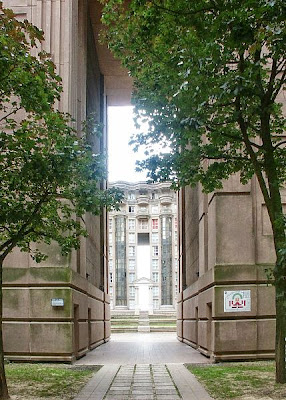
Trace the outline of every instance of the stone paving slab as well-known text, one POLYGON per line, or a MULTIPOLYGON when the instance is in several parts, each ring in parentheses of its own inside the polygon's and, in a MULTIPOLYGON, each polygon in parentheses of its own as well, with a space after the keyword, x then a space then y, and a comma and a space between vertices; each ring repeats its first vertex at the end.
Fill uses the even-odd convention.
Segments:
MULTIPOLYGON (((95 374, 85 386, 78 395, 75 399, 78 400, 101 400, 103 399, 111 384, 114 377, 118 371, 121 365, 110 365, 104 366, 97 372, 95 374)), ((122 400, 119 397, 118 400, 122 400)), ((126 400, 126 396, 125 399, 126 400)))
POLYGON ((213 400, 204 388, 197 380, 193 374, 188 371, 186 367, 182 364, 167 364, 167 367, 181 395, 183 400, 213 400))
POLYGON ((175 364, 149 364, 127 365, 105 365, 99 370, 74 400, 213 400, 206 391, 193 375, 187 370, 183 364, 175 364), (156 373, 160 374, 160 378, 155 378, 156 373), (143 376, 144 381, 139 383, 143 376), (148 384, 145 382, 148 378, 148 384))

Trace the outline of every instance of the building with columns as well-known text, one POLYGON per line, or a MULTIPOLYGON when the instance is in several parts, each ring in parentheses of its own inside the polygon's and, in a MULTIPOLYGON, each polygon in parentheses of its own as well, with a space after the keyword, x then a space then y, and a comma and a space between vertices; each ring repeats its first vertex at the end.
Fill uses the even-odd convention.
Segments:
POLYGON ((123 182, 117 182, 110 185, 120 189, 124 192, 124 199, 120 209, 109 213, 109 291, 111 302, 111 311, 120 312, 127 310, 136 312, 147 311, 151 314, 158 312, 175 309, 178 287, 177 282, 178 278, 177 265, 177 194, 171 190, 169 183, 148 184, 144 182, 133 183, 123 182))

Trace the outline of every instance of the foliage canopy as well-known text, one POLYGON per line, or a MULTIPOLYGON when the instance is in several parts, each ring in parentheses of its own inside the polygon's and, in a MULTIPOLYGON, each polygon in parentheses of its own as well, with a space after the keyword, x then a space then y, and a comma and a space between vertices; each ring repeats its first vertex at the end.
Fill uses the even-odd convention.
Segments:
POLYGON ((50 244, 53 239, 61 246, 62 251, 65 255, 74 247, 79 247, 79 235, 87 235, 82 220, 85 213, 99 214, 103 207, 110 208, 120 200, 120 194, 115 190, 104 191, 100 189, 100 181, 105 178, 105 162, 103 156, 93 152, 92 145, 87 142, 88 134, 83 132, 77 134, 73 128, 74 124, 69 115, 56 111, 54 104, 60 97, 62 90, 61 79, 56 73, 54 64, 47 53, 38 51, 37 46, 44 38, 43 32, 27 21, 18 21, 11 10, 4 8, 0 2, 0 69, 1 73, 0 84, 0 182, 0 261, 17 245, 23 250, 28 250, 39 261, 46 257, 31 243, 42 242, 50 244))
POLYGON ((243 185, 256 175, 270 217, 277 259, 273 274, 276 291, 276 309, 277 315, 276 340, 277 382, 286 382, 285 356, 286 308, 286 255, 285 222, 281 193, 286 181, 286 156, 285 115, 282 104, 286 73, 286 5, 284 0, 202 0, 195 1, 182 0, 101 0, 104 5, 102 21, 108 26, 102 35, 116 56, 120 58, 134 78, 134 102, 138 118, 148 121, 149 130, 136 135, 132 142, 136 148, 141 145, 146 145, 148 159, 138 164, 142 168, 148 169, 151 180, 172 180, 174 188, 201 183, 204 191, 209 192, 223 187, 223 181, 237 172, 243 185), (166 149, 159 154, 154 151, 154 143, 163 143, 166 149))

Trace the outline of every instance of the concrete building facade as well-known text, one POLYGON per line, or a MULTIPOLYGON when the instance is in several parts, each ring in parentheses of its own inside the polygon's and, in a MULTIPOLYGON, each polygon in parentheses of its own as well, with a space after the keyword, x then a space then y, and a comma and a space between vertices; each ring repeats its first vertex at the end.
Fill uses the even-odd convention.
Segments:
MULTIPOLYGON (((238 176, 233 176, 224 184, 224 188, 208 195, 203 193, 200 187, 183 189, 180 194, 179 207, 180 230, 179 235, 180 291, 178 301, 178 311, 177 330, 179 339, 198 349, 199 351, 215 360, 254 359, 273 358, 275 349, 275 300, 274 287, 269 284, 266 270, 272 267, 275 260, 273 241, 269 217, 256 178, 252 179, 247 185, 240 184, 238 176)), ((283 197, 286 205, 286 192, 283 197)))
POLYGON ((109 291, 111 303, 111 312, 123 312, 128 310, 137 313, 141 311, 147 311, 151 314, 175 309, 178 288, 177 283, 178 278, 177 267, 177 194, 171 190, 169 183, 148 184, 144 182, 133 183, 123 182, 117 182, 110 185, 122 190, 124 194, 124 199, 120 209, 109 213, 109 291))
MULTIPOLYGON (((68 258, 61 257, 59 250, 54 244, 44 250, 49 256, 45 262, 36 264, 29 255, 15 250, 6 261, 3 272, 4 320, 3 328, 5 355, 12 360, 71 361, 83 355, 89 350, 109 339, 110 333, 110 317, 109 296, 107 292, 107 216, 105 212, 97 218, 86 214, 85 223, 89 236, 81 241, 80 250, 73 252, 68 258)), ((75 125, 80 133, 82 122, 91 117, 104 126, 104 134, 99 138, 93 137, 93 148, 96 153, 106 150, 106 115, 107 103, 113 105, 130 101, 131 80, 121 68, 105 47, 99 45, 97 39, 100 23, 100 4, 94 0, 5 0, 3 5, 13 9, 18 19, 27 19, 45 32, 45 40, 39 45, 39 49, 49 52, 63 81, 63 93, 56 107, 61 111, 68 112, 76 121, 75 125)), ((100 187, 105 188, 107 183, 103 181, 100 187)))
MULTIPOLYGON (((274 357, 275 323, 274 288, 267 284, 265 269, 272 266, 275 259, 270 224, 265 206, 255 177, 247 185, 241 186, 237 175, 225 182, 223 189, 208 195, 203 194, 200 187, 183 189, 180 193, 179 207, 179 250, 178 317, 177 326, 178 338, 215 360, 259 358, 274 357)), ((125 253, 124 246, 132 246, 127 225, 129 207, 135 207, 133 215, 135 223, 144 218, 148 220, 148 229, 156 215, 161 224, 160 214, 153 214, 142 210, 148 203, 146 197, 139 195, 135 199, 127 198, 121 210, 112 217, 112 227, 116 232, 111 240, 118 245, 111 252, 113 262, 116 253, 118 257, 117 267, 108 265, 107 232, 108 218, 105 213, 100 217, 87 216, 86 221, 89 237, 82 240, 80 251, 72 253, 69 258, 62 258, 54 245, 47 249, 50 258, 38 265, 28 255, 16 251, 7 259, 3 273, 4 299, 4 332, 5 352, 8 358, 21 360, 71 361, 83 355, 90 349, 108 340, 110 333, 110 298, 108 292, 108 277, 118 275, 118 280, 112 283, 113 307, 134 308, 140 304, 130 292, 129 286, 135 288, 136 276, 131 286, 127 269, 129 253, 125 253)), ((61 111, 69 112, 76 120, 79 130, 82 121, 90 115, 96 115, 96 120, 106 126, 106 105, 130 105, 131 80, 127 73, 112 56, 106 48, 98 43, 101 9, 97 0, 4 0, 4 5, 13 8, 18 18, 26 18, 45 31, 45 40, 40 47, 51 54, 63 81, 63 94, 57 106, 61 111)), ((153 294, 152 305, 154 309, 170 305, 170 291, 166 290, 167 300, 162 297, 162 282, 155 282, 151 275, 146 277, 151 288, 158 287, 158 296, 153 294)), ((94 141, 95 148, 102 151, 106 146, 106 131, 102 138, 94 141)), ((169 213, 164 226, 170 225, 169 213)), ((172 230, 176 218, 172 212, 172 230)), ((166 287, 170 284, 167 278, 175 275, 166 275, 166 287)), ((167 251, 162 260, 169 261, 167 251)), ((159 196, 160 210, 164 205, 159 196)), ((142 229, 138 234, 148 233, 142 229)), ((175 297, 173 290, 172 305, 175 297)), ((283 198, 286 205, 285 192, 283 198)), ((140 283, 137 278, 138 290, 140 283)))

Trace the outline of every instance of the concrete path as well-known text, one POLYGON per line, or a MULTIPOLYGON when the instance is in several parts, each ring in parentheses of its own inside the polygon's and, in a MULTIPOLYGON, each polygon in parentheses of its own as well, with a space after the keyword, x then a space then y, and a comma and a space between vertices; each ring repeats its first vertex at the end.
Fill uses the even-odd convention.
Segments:
POLYGON ((177 341, 173 333, 145 334, 120 334, 112 335, 112 340, 89 353, 87 356, 77 361, 76 365, 97 365, 104 364, 74 400, 196 400, 211 400, 211 398, 190 372, 184 367, 183 363, 206 363, 210 361, 188 346, 177 341))
POLYGON ((122 365, 127 364, 142 364, 175 363, 209 363, 209 359, 204 356, 194 349, 187 345, 178 341, 174 332, 169 332, 163 333, 124 333, 112 334, 110 341, 102 345, 90 352, 84 357, 76 362, 79 365, 95 365, 118 364, 122 365))

